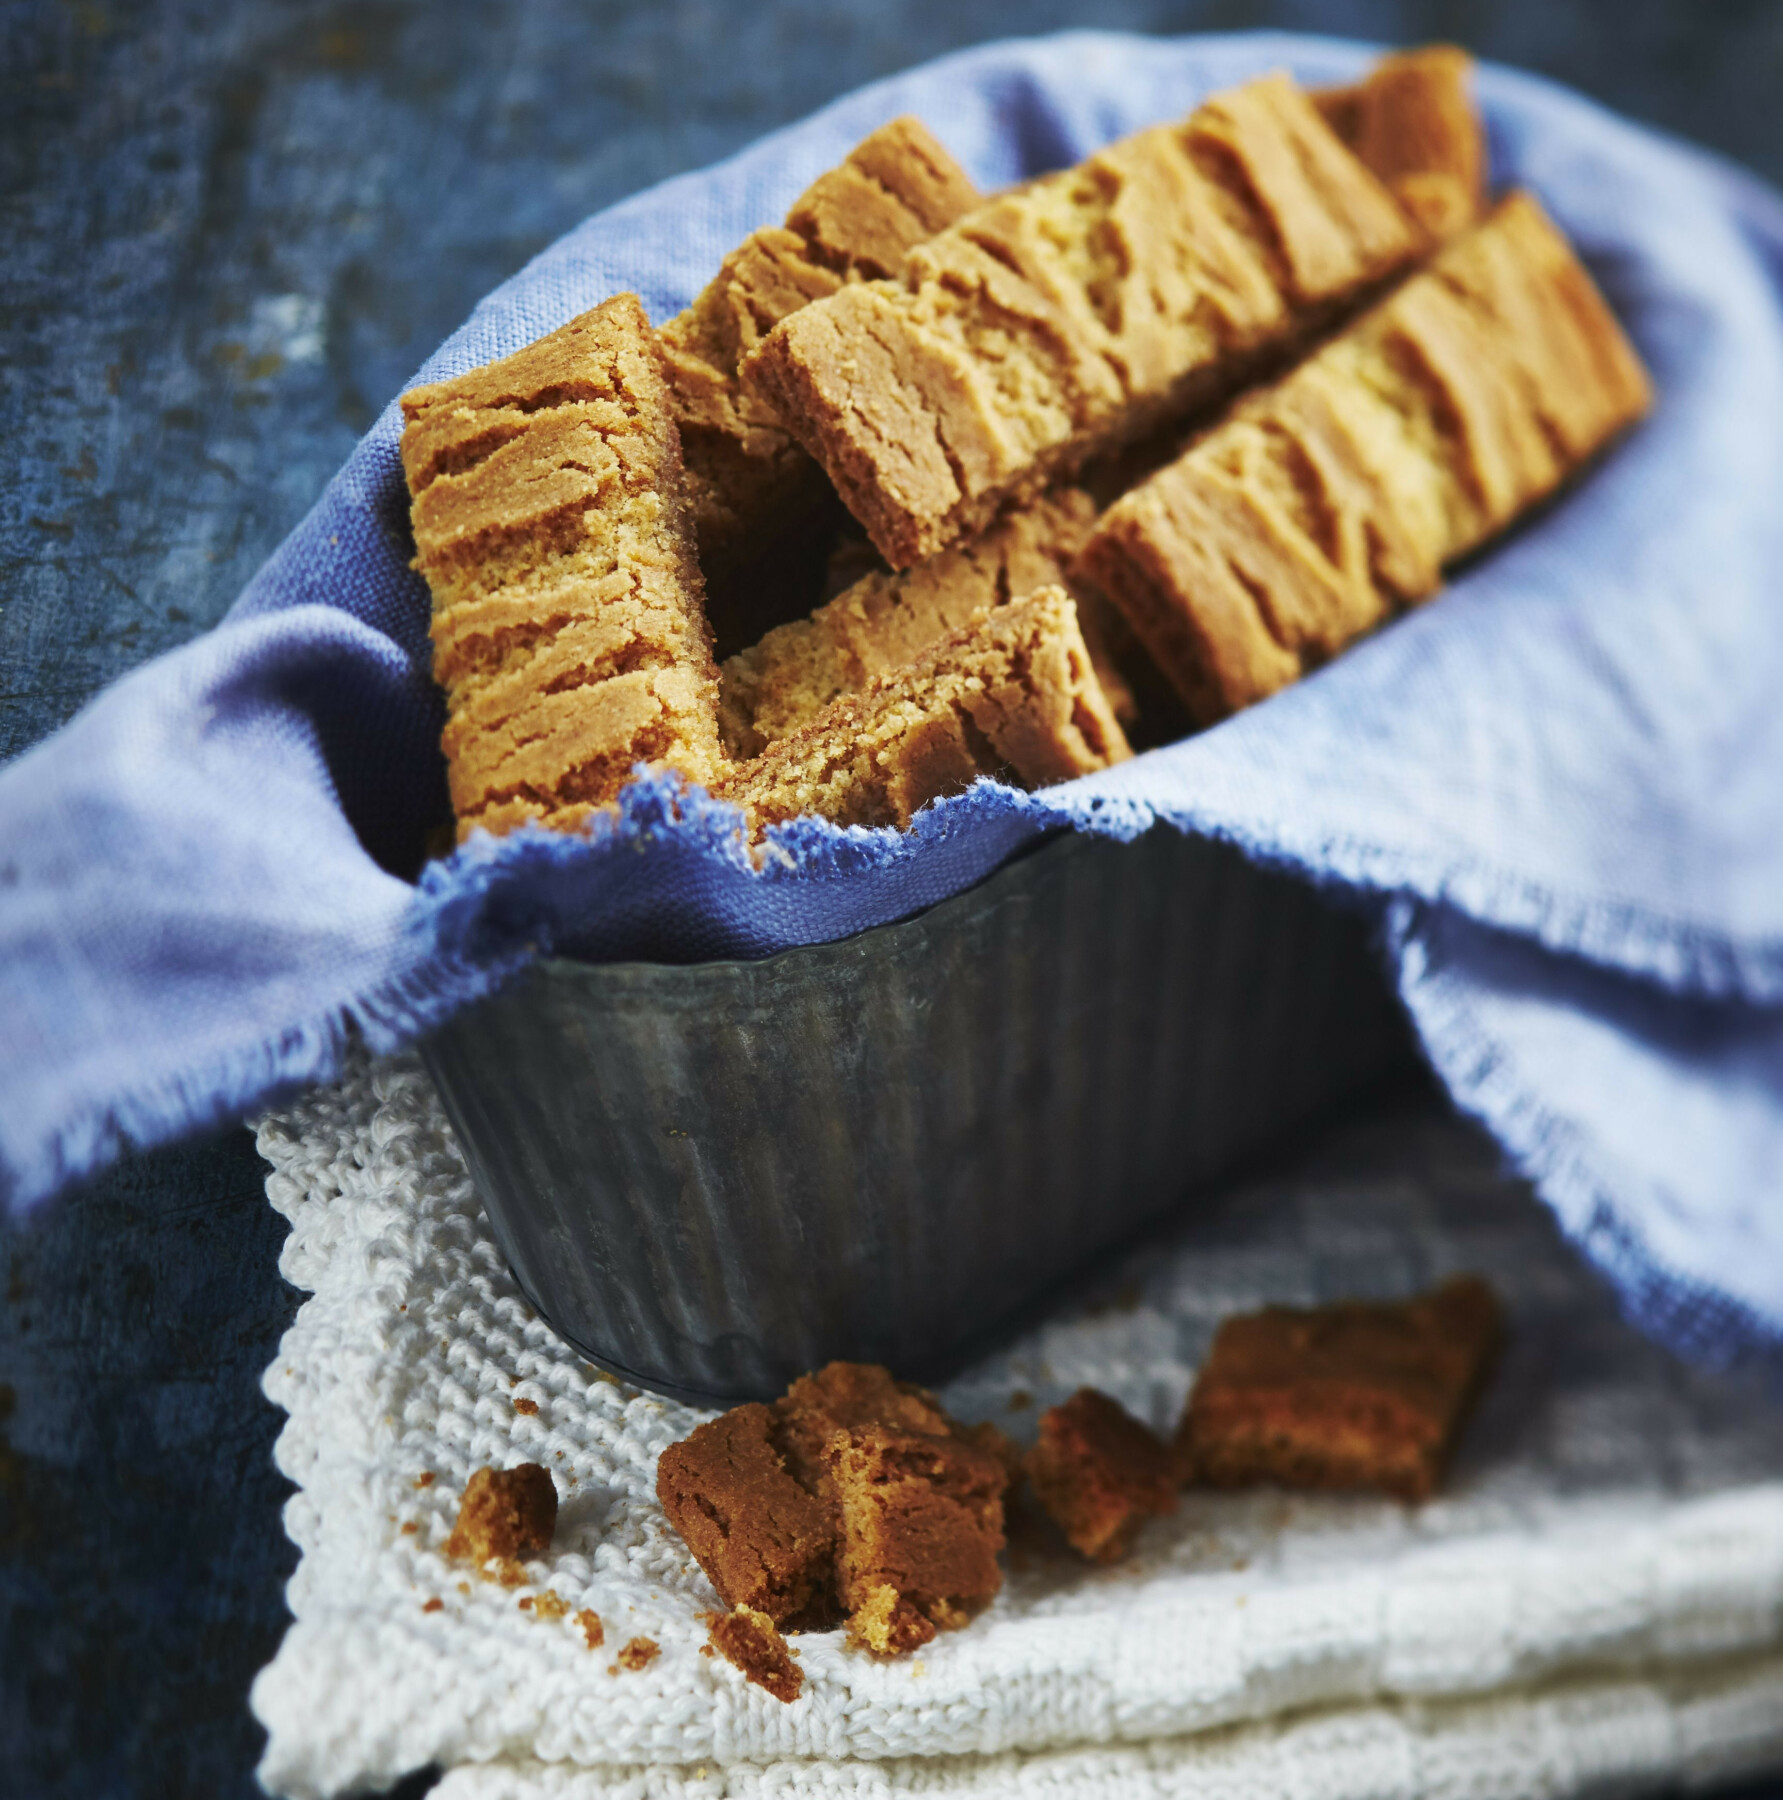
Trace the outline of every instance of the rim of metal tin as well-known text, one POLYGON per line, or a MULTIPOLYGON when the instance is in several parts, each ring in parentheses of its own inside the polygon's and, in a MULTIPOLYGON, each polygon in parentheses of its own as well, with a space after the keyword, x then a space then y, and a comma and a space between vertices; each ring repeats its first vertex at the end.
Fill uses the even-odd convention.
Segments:
MULTIPOLYGON (((1031 873, 1031 865, 1062 863, 1070 854, 1089 854, 1099 847, 1136 848, 1145 836, 1127 841, 1063 826, 1018 847, 998 865, 964 889, 890 921, 868 927, 844 937, 791 946, 758 958, 728 957, 681 963, 661 962, 638 958, 598 961, 565 954, 541 956, 527 967, 588 978, 668 979, 738 971, 765 972, 799 959, 821 960, 825 955, 843 955, 874 942, 890 942, 899 932, 914 935, 919 927, 932 927, 939 915, 970 912, 975 904, 982 904, 992 889, 1013 883, 1020 874, 1031 873)), ((1160 822, 1152 830, 1175 829, 1160 822)))

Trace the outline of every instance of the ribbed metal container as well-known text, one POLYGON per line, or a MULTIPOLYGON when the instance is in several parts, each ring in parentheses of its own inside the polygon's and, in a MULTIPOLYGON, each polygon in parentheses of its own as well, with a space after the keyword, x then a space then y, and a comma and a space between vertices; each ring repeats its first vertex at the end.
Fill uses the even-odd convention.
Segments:
POLYGON ((900 924, 761 961, 672 966, 546 961, 433 1036, 424 1052, 514 1275, 543 1316, 591 1359, 643 1386, 708 1403, 768 1397, 831 1357, 883 1362, 905 1378, 940 1379, 1212 1179, 1283 1142, 1407 1055, 1406 1032, 1356 920, 1222 847, 1159 828, 1133 846, 1073 835, 1052 840, 967 892, 900 924))

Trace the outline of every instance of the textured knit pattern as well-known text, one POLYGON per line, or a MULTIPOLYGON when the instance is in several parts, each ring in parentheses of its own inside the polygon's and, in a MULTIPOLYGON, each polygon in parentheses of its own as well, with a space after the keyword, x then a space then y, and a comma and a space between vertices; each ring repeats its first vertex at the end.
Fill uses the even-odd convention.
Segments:
POLYGON ((1101 1571, 1061 1556, 1012 1556, 1007 1587, 981 1619, 894 1666, 845 1650, 840 1632, 799 1639, 805 1691, 786 1706, 700 1650, 714 1596, 654 1500, 655 1458, 706 1415, 623 1387, 583 1363, 529 1310, 504 1268, 429 1083, 406 1059, 366 1068, 260 1127, 271 1201, 292 1220, 283 1273, 311 1294, 266 1376, 267 1393, 291 1413, 277 1456, 300 1490, 285 1516, 303 1558, 288 1591, 296 1622, 252 1698, 271 1735, 262 1775, 275 1790, 305 1797, 389 1782, 411 1768, 501 1759, 514 1770, 454 1774, 449 1795, 758 1794, 807 1779, 814 1794, 1009 1793, 1027 1770, 1072 1794, 1130 1778, 1163 1795, 1215 1777, 1309 1776, 1343 1743, 1354 1749, 1320 1794, 1429 1792, 1431 1773, 1490 1747, 1498 1780, 1478 1793, 1563 1792, 1600 1767, 1656 1776, 1708 1767, 1715 1746, 1742 1768, 1783 1761, 1783 1417, 1731 1382, 1688 1371, 1636 1337, 1475 1135, 1424 1112, 1359 1127, 1303 1167, 1198 1207, 1193 1238, 1138 1257, 1093 1303, 1061 1315, 945 1389, 948 1408, 1031 1439, 1038 1411, 1090 1382, 1158 1429, 1169 1429, 1220 1317, 1265 1302, 1409 1292, 1459 1267, 1480 1271, 1506 1298, 1511 1339, 1441 1498, 1414 1512, 1377 1498, 1187 1493, 1174 1516, 1147 1524, 1130 1561, 1101 1571), (561 1498, 555 1542, 518 1590, 475 1580, 441 1554, 470 1471, 531 1460, 551 1469, 561 1498), (610 1674, 618 1646, 643 1635, 662 1647, 645 1669, 610 1674), (591 1651, 574 1613, 599 1613, 606 1641, 591 1651), (580 1783, 527 1762, 592 1768, 580 1783))

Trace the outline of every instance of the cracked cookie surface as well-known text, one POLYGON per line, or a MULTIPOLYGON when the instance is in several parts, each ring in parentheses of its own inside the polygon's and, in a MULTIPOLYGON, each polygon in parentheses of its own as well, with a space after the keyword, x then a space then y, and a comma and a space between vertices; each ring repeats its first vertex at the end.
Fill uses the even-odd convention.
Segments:
POLYGON ((1012 493, 1034 490, 1092 456, 1211 399, 1410 259, 1421 241, 1416 226, 1286 76, 1272 76, 1214 98, 1183 122, 1137 133, 1069 169, 999 195, 910 251, 896 279, 854 285, 792 313, 744 362, 744 381, 788 422, 893 568, 904 568, 982 526, 1012 493))
POLYGON ((637 762, 662 762, 708 784, 723 763, 716 730, 717 687, 676 431, 654 336, 635 296, 619 295, 506 359, 405 395, 402 457, 411 492, 418 567, 433 592, 434 675, 446 692, 449 716, 442 740, 460 836, 479 825, 500 832, 529 819, 568 828, 611 799, 637 762))
POLYGON ((1649 406, 1652 393, 1638 358, 1582 265, 1530 195, 1513 194, 1383 302, 1283 379, 1247 398, 1179 458, 1108 508, 1082 554, 1081 569, 1120 609, 1199 723, 1211 723, 1291 683, 1400 610, 1439 591, 1443 570, 1551 494, 1649 406))

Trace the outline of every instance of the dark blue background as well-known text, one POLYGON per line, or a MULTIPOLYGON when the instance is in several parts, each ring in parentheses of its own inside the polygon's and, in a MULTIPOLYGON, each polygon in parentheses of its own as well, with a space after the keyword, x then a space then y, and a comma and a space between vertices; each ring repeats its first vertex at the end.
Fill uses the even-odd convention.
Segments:
MULTIPOLYGON (((1768 0, 1310 0, 1300 4, 1086 0, 354 0, 350 3, 66 0, 0 9, 0 760, 47 735, 108 680, 213 624, 389 398, 480 295, 583 216, 661 177, 711 161, 864 81, 984 38, 1088 24, 1162 32, 1269 25, 1404 42, 1443 36, 1561 80, 1783 179, 1783 4, 1768 0)), ((251 1140, 238 1132, 133 1160, 29 1226, 0 1228, 0 1787, 6 1796, 246 1795, 262 1740, 244 1695, 285 1627, 282 1585, 295 1561, 277 1514, 288 1488, 269 1460, 281 1419, 257 1384, 298 1301, 275 1270, 284 1227, 266 1205, 251 1140)))

